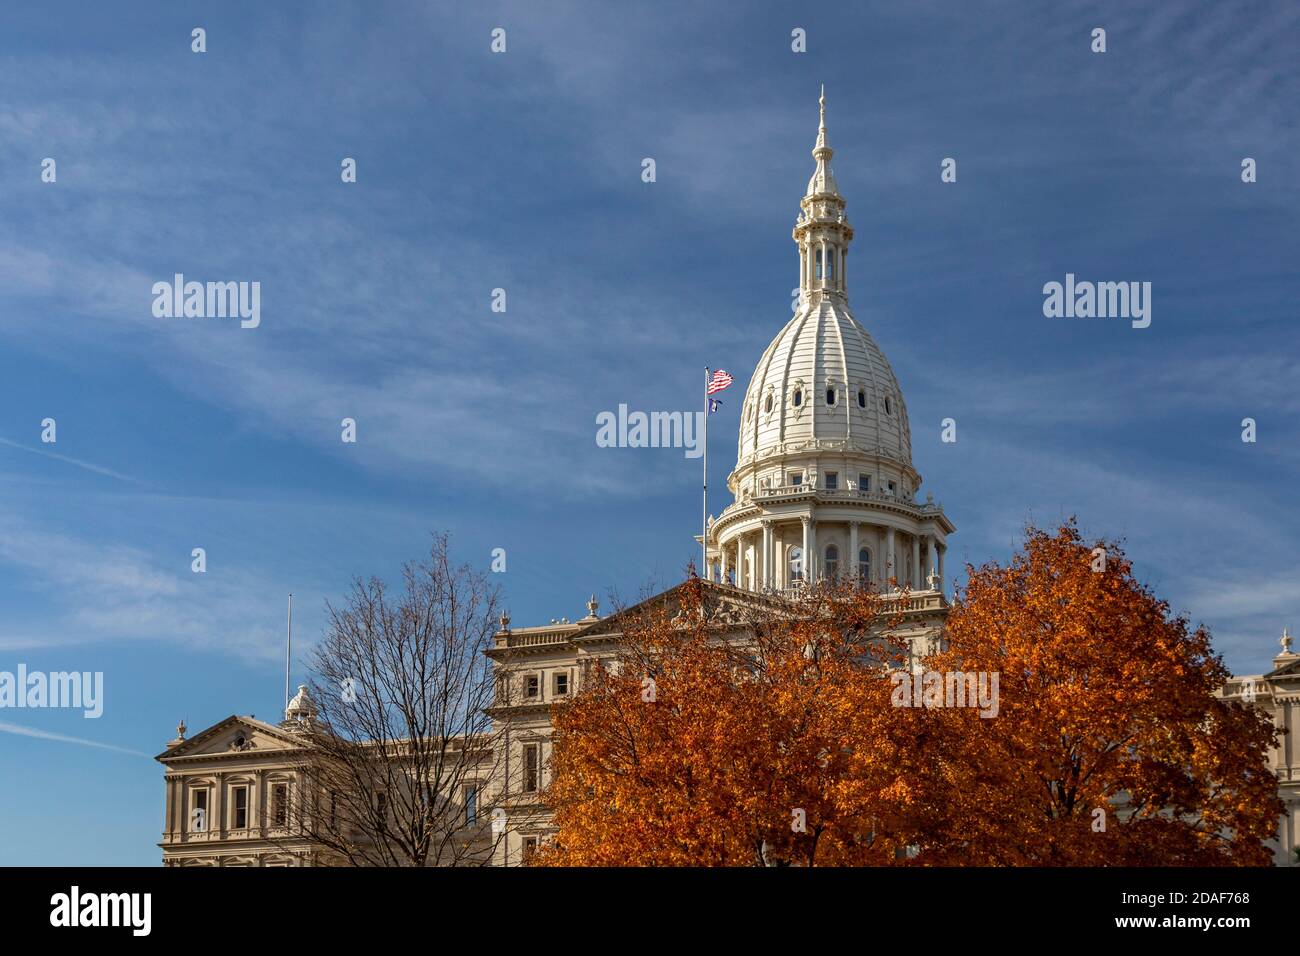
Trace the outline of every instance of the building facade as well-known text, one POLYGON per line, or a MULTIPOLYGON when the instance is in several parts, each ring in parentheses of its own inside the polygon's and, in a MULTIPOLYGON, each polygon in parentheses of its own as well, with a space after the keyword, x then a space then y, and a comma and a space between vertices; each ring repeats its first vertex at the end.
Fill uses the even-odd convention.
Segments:
POLYGON ((1281 733, 1277 744, 1270 753, 1270 768, 1278 778, 1279 794, 1284 806, 1277 836, 1272 844, 1276 864, 1280 866, 1300 866, 1300 744, 1296 737, 1300 729, 1300 655, 1292 651, 1293 639, 1285 629, 1279 642, 1282 650, 1272 661, 1272 668, 1265 673, 1232 678, 1221 691, 1221 696, 1237 699, 1260 708, 1268 713, 1281 733))

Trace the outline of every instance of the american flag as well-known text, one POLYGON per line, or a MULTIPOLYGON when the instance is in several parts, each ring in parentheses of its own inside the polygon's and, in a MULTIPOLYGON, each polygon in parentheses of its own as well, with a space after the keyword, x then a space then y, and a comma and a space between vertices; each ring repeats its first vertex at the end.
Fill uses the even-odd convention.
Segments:
POLYGON ((733 378, 724 370, 713 370, 712 376, 707 386, 706 394, 711 395, 728 387, 732 384, 733 378))

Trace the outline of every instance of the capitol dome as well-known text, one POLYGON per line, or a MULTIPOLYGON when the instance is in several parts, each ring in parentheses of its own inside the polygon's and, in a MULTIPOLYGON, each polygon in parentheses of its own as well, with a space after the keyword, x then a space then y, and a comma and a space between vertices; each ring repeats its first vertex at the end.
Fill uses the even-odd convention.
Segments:
POLYGON ((766 348, 749 382, 740 416, 737 463, 726 481, 735 501, 707 526, 705 546, 709 576, 752 590, 788 590, 818 578, 851 577, 881 589, 905 586, 918 593, 929 589, 941 603, 946 537, 955 529, 931 496, 917 503, 922 478, 913 466, 911 435, 905 401, 889 361, 849 308, 846 279, 848 248, 854 235, 830 162, 823 91, 817 140, 812 153, 815 163, 792 234, 799 251, 799 297, 794 314, 766 348))
POLYGON ((885 464, 916 486, 921 480, 912 468, 911 439, 905 402, 891 366, 876 342, 853 316, 845 303, 827 295, 815 304, 799 310, 767 347, 750 381, 742 411, 736 474, 760 475, 763 460, 805 449, 833 449, 872 460, 871 465, 885 464))

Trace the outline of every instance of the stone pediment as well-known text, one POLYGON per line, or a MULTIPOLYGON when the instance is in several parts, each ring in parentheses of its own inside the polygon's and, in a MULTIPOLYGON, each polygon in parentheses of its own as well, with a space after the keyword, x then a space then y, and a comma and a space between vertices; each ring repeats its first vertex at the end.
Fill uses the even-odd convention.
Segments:
POLYGON ((169 748, 155 759, 165 762, 180 758, 235 756, 296 749, 300 743, 293 735, 274 726, 250 717, 233 715, 224 720, 169 748))
POLYGON ((1272 680, 1294 678, 1300 678, 1300 656, 1296 656, 1294 659, 1285 662, 1273 670, 1264 675, 1266 679, 1272 680))
MULTIPOLYGON (((730 586, 704 580, 703 610, 708 624, 715 628, 743 627, 753 612, 761 608, 767 610, 778 609, 786 606, 783 601, 730 586)), ((623 621, 659 607, 665 607, 671 623, 686 626, 681 599, 683 583, 592 624, 570 636, 571 640, 617 635, 621 632, 623 621)))

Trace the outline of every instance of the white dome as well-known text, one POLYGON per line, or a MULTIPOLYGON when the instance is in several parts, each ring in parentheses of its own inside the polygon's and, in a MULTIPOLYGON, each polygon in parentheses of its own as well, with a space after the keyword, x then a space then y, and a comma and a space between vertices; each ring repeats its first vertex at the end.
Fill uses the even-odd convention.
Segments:
POLYGON ((705 521, 702 560, 709 576, 749 590, 796 590, 808 581, 826 578, 858 580, 883 590, 905 585, 918 594, 929 586, 928 607, 941 608, 946 538, 955 529, 932 496, 916 501, 921 478, 912 465, 911 437, 905 402, 890 364, 874 340, 853 316, 848 304, 848 249, 854 235, 830 163, 834 153, 827 140, 823 91, 817 140, 812 153, 816 165, 791 234, 799 253, 799 297, 797 311, 766 348, 749 383, 741 411, 737 463, 726 482, 735 499, 715 521, 705 521))
POLYGON ((844 301, 828 296, 801 307, 766 349, 750 381, 743 406, 738 449, 737 470, 773 455, 823 448, 889 460, 909 471, 912 463, 910 433, 905 403, 891 366, 874 340, 852 315, 844 301))

